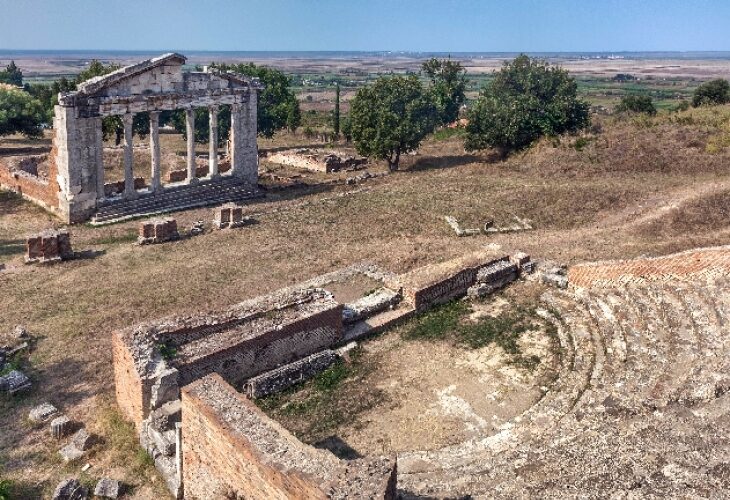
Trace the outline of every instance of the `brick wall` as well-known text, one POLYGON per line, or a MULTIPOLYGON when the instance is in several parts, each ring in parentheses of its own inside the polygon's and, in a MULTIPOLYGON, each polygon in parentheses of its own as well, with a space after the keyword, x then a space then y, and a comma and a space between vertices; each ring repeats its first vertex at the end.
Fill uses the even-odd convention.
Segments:
POLYGON ((582 288, 589 287, 605 287, 689 278, 706 277, 730 274, 730 247, 717 247, 711 248, 697 249, 661 257, 619 261, 602 262, 572 266, 568 271, 569 283, 573 286, 582 288))
POLYGON ((59 203, 58 194, 59 188, 56 180, 55 153, 55 146, 49 160, 49 168, 48 179, 41 178, 20 170, 11 169, 12 158, 8 158, 0 159, 0 185, 7 189, 14 191, 21 195, 25 198, 35 202, 47 209, 54 211, 58 208, 59 203))
POLYGON ((217 375, 210 375, 182 389, 182 441, 184 494, 186 499, 224 498, 228 495, 249 499, 264 499, 395 498, 396 468, 394 459, 367 459, 344 463, 328 452, 303 444, 277 423, 269 418, 254 405, 217 375))
POLYGON ((284 323, 283 328, 270 330, 251 338, 243 338, 234 345, 188 363, 177 363, 173 359, 173 365, 180 371, 180 386, 185 385, 210 373, 215 372, 221 375, 232 384, 239 385, 247 378, 329 347, 341 340, 343 335, 342 320, 342 306, 338 305, 331 308, 285 325, 284 323))
POLYGON ((136 427, 140 431, 142 422, 146 414, 145 410, 149 405, 149 388, 145 389, 143 382, 138 372, 133 359, 121 332, 115 332, 112 336, 113 368, 114 368, 115 389, 117 402, 125 416, 135 423, 136 427))

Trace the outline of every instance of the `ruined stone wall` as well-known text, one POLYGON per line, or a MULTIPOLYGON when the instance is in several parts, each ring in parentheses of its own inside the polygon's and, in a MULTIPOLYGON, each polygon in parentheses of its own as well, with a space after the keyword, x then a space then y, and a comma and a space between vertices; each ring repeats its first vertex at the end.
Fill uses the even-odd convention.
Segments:
POLYGON ((149 403, 151 388, 151 381, 144 382, 140 376, 121 332, 115 332, 112 337, 113 366, 114 372, 116 399, 118 404, 125 416, 131 420, 139 431, 146 414, 145 409, 149 407, 149 403))
POLYGON ((692 250, 661 257, 630 260, 601 262, 571 266, 568 271, 568 280, 571 286, 582 288, 593 287, 610 287, 631 284, 641 284, 649 282, 660 282, 674 280, 694 279, 705 277, 709 278, 730 272, 730 246, 692 250))
POLYGON ((0 158, 0 186, 13 191, 51 211, 57 211, 59 205, 57 176, 55 162, 55 146, 49 160, 49 169, 47 178, 43 178, 15 168, 13 164, 18 161, 18 157, 0 158))
POLYGON ((177 363, 173 359, 173 365, 179 370, 180 386, 185 385, 215 371, 232 384, 239 385, 246 379, 257 374, 303 357, 333 345, 342 339, 342 306, 339 305, 313 315, 268 331, 254 337, 242 340, 229 348, 217 351, 188 363, 177 363))
POLYGON ((254 405, 217 375, 210 375, 182 389, 182 426, 184 430, 182 443, 184 495, 186 499, 231 498, 266 499, 395 498, 396 470, 394 459, 366 459, 344 463, 327 451, 317 449, 302 443, 277 423, 269 418, 254 405))

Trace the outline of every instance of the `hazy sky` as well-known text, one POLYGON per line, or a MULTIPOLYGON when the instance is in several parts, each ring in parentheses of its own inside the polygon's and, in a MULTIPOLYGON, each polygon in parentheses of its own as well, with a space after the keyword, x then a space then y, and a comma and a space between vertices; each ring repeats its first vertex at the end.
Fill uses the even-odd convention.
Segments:
POLYGON ((0 0, 0 49, 239 50, 397 50, 420 51, 574 51, 730 50, 730 0, 310 0, 0 0))

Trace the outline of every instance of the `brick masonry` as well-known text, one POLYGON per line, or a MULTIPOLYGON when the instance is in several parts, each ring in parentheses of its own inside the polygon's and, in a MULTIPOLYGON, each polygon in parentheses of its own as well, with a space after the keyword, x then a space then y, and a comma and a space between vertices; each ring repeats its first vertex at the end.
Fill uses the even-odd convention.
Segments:
POLYGON ((217 375, 210 375, 182 389, 183 463, 182 467, 185 498, 195 499, 214 498, 279 499, 342 499, 347 498, 394 499, 396 491, 396 469, 395 458, 377 458, 343 462, 327 451, 317 449, 302 443, 277 423, 269 418, 254 405, 217 375))
POLYGON ((578 288, 602 287, 611 287, 630 284, 642 284, 650 282, 660 282, 710 277, 730 274, 730 246, 720 247, 697 249, 661 257, 591 263, 572 266, 568 271, 568 280, 571 285, 578 288))
POLYGON ((54 213, 58 211, 59 203, 58 195, 59 187, 56 177, 55 157, 56 153, 55 142, 49 162, 49 170, 47 178, 40 177, 14 167, 18 157, 0 158, 0 186, 19 194, 28 200, 33 202, 54 213))

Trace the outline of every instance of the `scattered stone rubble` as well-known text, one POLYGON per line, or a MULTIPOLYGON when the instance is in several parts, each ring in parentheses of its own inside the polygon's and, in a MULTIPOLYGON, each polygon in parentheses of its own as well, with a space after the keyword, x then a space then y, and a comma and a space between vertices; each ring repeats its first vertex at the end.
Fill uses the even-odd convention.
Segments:
POLYGON ((106 478, 101 478, 97 483, 94 490, 94 495, 98 497, 115 499, 118 498, 121 492, 121 485, 120 481, 112 479, 106 478))
POLYGON ((80 482, 76 479, 66 479, 59 483, 53 493, 52 500, 84 500, 88 498, 88 494, 86 488, 82 486, 80 482))
POLYGON ((343 322, 346 324, 357 322, 374 314, 393 307, 397 305, 402 299, 400 292, 388 288, 382 287, 365 296, 354 302, 345 304, 343 310, 343 322))
POLYGON ((357 157, 339 151, 307 149, 300 149, 278 152, 268 156, 268 161, 275 163, 313 171, 329 173, 343 170, 350 171, 357 170, 367 163, 367 159, 362 157, 357 157))
POLYGON ((334 351, 328 349, 270 371, 261 374, 248 380, 244 385, 243 392, 250 398, 257 399, 281 391, 311 378, 325 370, 337 360, 337 356, 334 351))
POLYGON ((31 387, 31 381, 25 374, 18 370, 13 370, 5 375, 0 377, 0 391, 3 391, 11 395, 29 390, 31 387))
POLYGON ((444 216, 447 223, 459 237, 472 236, 480 234, 491 234, 515 232, 533 230, 534 228, 529 220, 521 218, 515 215, 514 217, 515 223, 511 225, 500 227, 493 226, 495 225, 493 220, 486 221, 482 229, 476 228, 469 228, 465 229, 461 227, 457 219, 452 216, 444 216))
POLYGON ((86 451, 90 449, 93 443, 93 437, 83 428, 81 428, 73 435, 69 443, 60 450, 59 452, 64 461, 68 462, 80 459, 84 456, 86 451))
POLYGON ((139 227, 138 244, 142 245, 151 244, 157 244, 177 240, 180 238, 176 220, 172 218, 165 218, 142 222, 139 227))
POLYGON ((25 262, 29 264, 36 263, 53 263, 71 259, 75 256, 71 246, 69 231, 64 230, 46 230, 28 238, 26 242, 26 251, 25 262))
POLYGON ((58 409, 53 405, 49 403, 43 403, 30 410, 28 417, 31 422, 36 423, 45 423, 53 417, 58 414, 58 409))
POLYGON ((389 174, 388 172, 375 173, 371 173, 367 171, 359 175, 346 178, 346 184, 351 185, 358 184, 367 180, 385 176, 389 174))

